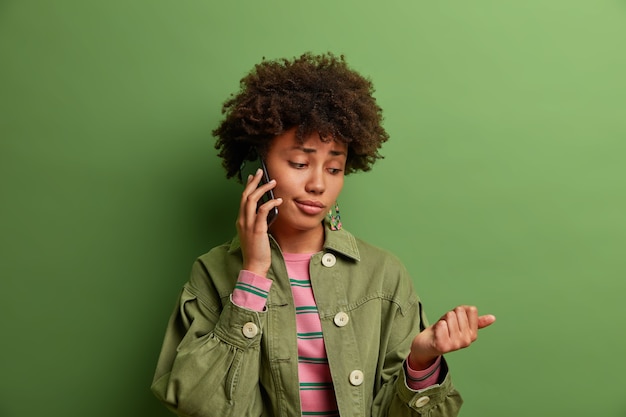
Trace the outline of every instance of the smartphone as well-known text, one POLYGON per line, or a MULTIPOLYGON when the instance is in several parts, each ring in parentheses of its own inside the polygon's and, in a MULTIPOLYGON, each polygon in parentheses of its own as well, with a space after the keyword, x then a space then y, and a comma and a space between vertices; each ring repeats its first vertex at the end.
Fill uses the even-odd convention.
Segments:
MULTIPOLYGON (((260 186, 269 182, 270 178, 265 164, 262 158, 258 157, 256 159, 244 161, 240 169, 240 178, 243 184, 245 184, 249 174, 254 176, 259 168, 263 171, 259 186, 260 186)), ((269 190, 260 198, 257 204, 257 208, 266 202, 275 198, 273 190, 269 190)), ((268 227, 272 224, 278 215, 278 211, 277 207, 273 207, 269 212, 267 218, 268 227)))

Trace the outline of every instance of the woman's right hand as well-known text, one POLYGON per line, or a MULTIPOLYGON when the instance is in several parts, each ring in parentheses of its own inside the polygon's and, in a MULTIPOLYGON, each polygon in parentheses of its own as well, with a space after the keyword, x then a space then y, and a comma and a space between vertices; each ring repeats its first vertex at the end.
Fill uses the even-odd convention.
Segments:
POLYGON ((276 186, 275 180, 271 180, 269 183, 258 186, 262 176, 262 171, 259 169, 254 176, 250 175, 247 180, 241 199, 239 213, 236 223, 237 232, 239 237, 243 256, 243 269, 248 270, 262 276, 266 276, 271 264, 271 253, 269 243, 267 219, 268 214, 271 209, 279 206, 282 202, 282 198, 277 198, 269 201, 260 206, 257 212, 257 205, 259 200, 263 194, 276 186))

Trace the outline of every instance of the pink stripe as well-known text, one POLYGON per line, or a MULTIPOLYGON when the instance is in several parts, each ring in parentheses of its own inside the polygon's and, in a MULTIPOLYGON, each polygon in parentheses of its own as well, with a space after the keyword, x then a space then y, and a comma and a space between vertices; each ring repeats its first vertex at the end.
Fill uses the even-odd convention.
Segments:
POLYGON ((320 319, 318 314, 300 314, 296 316, 296 323, 298 332, 318 332, 322 330, 320 319))
POLYGON ((323 390, 301 391, 300 394, 302 407, 302 411, 318 411, 320 412, 336 410, 337 408, 337 404, 334 392, 331 388, 331 390, 323 390))
POLYGON ((298 368, 299 372, 299 376, 300 382, 332 382, 332 378, 330 372, 330 370, 327 364, 315 364, 299 363, 298 368))
POLYGON ((307 340, 298 340, 298 352, 299 356, 305 357, 326 358, 326 354, 325 347, 323 339, 309 339, 307 340))
POLYGON ((292 286, 292 292, 296 301, 297 299, 297 306, 302 305, 316 305, 314 296, 310 287, 304 287, 292 286))
POLYGON ((322 412, 336 410, 337 408, 337 402, 333 390, 323 391, 301 391, 300 394, 302 407, 302 411, 315 411, 322 412))

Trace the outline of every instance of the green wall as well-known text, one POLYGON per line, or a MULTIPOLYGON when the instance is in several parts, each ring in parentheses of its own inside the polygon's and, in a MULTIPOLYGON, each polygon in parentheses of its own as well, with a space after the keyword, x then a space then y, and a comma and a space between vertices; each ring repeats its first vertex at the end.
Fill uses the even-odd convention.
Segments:
POLYGON ((384 158, 372 172, 349 177, 340 203, 345 227, 358 235, 399 255, 412 273, 432 320, 459 303, 471 303, 499 317, 496 325, 484 330, 474 348, 449 355, 455 382, 466 398, 462 417, 573 416, 625 417, 624 375, 626 371, 623 298, 626 288, 626 6, 624 0, 428 1, 227 1, 19 1, 0 0, 0 361, 0 417, 62 416, 71 417, 168 416, 148 391, 165 324, 194 258, 233 234, 239 186, 224 179, 210 133, 219 120, 221 103, 237 88, 240 77, 262 58, 292 57, 306 51, 344 53, 352 66, 373 79, 392 139, 383 147, 384 158))

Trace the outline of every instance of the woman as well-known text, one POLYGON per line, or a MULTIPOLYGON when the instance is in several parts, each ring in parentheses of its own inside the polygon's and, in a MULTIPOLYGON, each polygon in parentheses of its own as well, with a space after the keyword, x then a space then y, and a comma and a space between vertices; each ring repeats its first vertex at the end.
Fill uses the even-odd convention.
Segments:
POLYGON ((495 316, 479 316, 474 306, 460 306, 448 312, 432 326, 427 325, 421 303, 401 262, 389 253, 363 242, 341 228, 337 202, 347 173, 367 171, 380 156, 378 150, 389 137, 382 126, 382 112, 372 95, 372 83, 348 67, 342 56, 306 54, 294 60, 264 61, 241 80, 241 90, 224 104, 225 118, 214 132, 228 178, 239 175, 242 164, 260 154, 272 180, 264 184, 262 170, 241 180, 245 184, 236 223, 237 237, 198 258, 169 323, 152 387, 153 391, 171 410, 182 416, 408 416, 412 415, 457 416, 462 400, 452 384, 443 354, 469 346, 477 338, 477 330, 494 322, 495 316), (274 197, 262 198, 271 191, 274 197))

